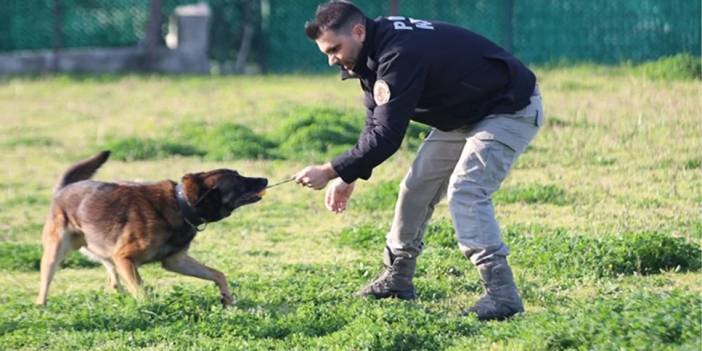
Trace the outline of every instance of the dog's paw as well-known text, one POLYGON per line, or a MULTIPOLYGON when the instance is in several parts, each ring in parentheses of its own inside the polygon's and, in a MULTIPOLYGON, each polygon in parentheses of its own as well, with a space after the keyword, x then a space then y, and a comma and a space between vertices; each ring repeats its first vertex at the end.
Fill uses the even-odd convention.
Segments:
POLYGON ((220 300, 224 308, 234 305, 234 298, 229 294, 221 294, 221 296, 220 300))

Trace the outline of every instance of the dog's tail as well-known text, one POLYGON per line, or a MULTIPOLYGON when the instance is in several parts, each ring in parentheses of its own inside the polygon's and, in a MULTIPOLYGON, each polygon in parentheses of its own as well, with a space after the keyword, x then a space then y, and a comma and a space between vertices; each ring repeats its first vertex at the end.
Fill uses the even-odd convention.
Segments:
POLYGON ((94 174, 107 160, 110 155, 110 151, 103 151, 98 154, 88 159, 82 161, 70 167, 63 175, 60 179, 54 191, 56 191, 64 187, 69 184, 84 180, 90 179, 94 174))

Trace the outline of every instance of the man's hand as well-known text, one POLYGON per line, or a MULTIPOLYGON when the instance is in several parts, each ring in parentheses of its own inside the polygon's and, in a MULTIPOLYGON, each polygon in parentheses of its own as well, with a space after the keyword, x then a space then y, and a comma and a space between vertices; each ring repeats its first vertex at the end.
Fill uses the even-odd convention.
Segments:
POLYGON ((354 189, 355 182, 350 183, 346 183, 340 178, 336 178, 332 183, 326 192, 325 199, 325 204, 328 210, 337 213, 341 213, 346 209, 348 201, 354 189))
POLYGON ((306 167, 294 176, 295 180, 298 184, 312 188, 316 190, 320 190, 324 188, 330 180, 336 178, 337 175, 330 163, 322 165, 315 165, 306 167))

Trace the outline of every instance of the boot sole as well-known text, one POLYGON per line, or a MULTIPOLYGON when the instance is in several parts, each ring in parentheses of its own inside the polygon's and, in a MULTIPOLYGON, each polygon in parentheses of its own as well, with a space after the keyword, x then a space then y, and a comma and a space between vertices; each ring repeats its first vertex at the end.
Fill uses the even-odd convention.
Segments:
POLYGON ((389 292, 391 293, 381 295, 377 294, 363 294, 357 293, 352 296, 359 297, 379 299, 394 298, 402 300, 416 300, 416 293, 407 293, 389 292))
POLYGON ((514 311, 514 310, 504 314, 500 314, 484 315, 482 316, 477 313, 477 311, 473 311, 469 309, 469 310, 462 312, 459 316, 465 317, 471 315, 475 315, 479 321, 504 321, 509 319, 516 315, 524 312, 524 310, 518 311, 514 311))

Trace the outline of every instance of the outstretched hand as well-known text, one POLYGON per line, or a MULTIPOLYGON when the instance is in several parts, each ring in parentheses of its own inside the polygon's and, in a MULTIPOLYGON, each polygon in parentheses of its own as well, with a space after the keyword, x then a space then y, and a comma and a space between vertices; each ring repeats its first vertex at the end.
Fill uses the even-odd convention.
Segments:
POLYGON ((297 183, 303 186, 310 187, 316 190, 320 190, 324 188, 330 180, 336 178, 337 174, 329 163, 322 165, 317 165, 309 166, 300 171, 294 176, 296 183, 297 183))
POLYGON ((340 177, 331 182, 333 183, 326 189, 325 202, 327 209, 335 213, 342 213, 347 207, 348 200, 351 196, 354 189, 354 182, 350 183, 345 183, 340 177))

